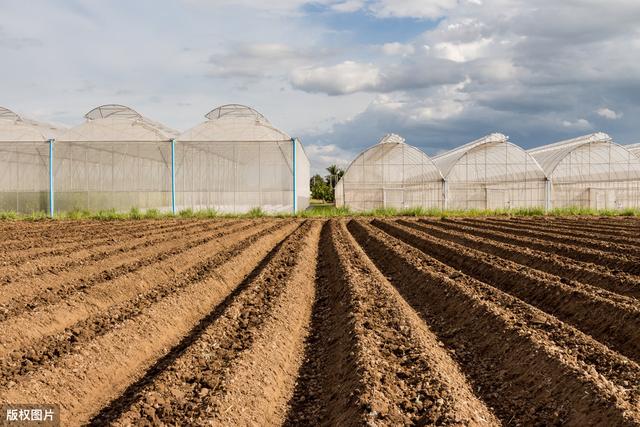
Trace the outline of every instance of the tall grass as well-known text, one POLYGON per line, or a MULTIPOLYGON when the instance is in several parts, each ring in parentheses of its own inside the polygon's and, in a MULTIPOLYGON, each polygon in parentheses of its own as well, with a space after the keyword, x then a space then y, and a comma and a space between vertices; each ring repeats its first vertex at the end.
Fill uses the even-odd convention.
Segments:
MULTIPOLYGON (((474 217, 499 216, 617 216, 640 217, 640 209, 608 210, 596 210, 585 208, 564 208, 554 209, 546 212, 541 208, 530 208, 507 210, 446 210, 422 208, 418 207, 405 209, 381 208, 365 211, 353 211, 347 208, 337 208, 333 206, 322 206, 299 212, 295 214, 285 212, 281 213, 267 213, 257 206, 245 213, 221 213, 213 209, 199 210, 185 209, 174 215, 170 212, 162 212, 157 209, 150 209, 143 211, 135 207, 126 212, 118 212, 114 210, 106 210, 95 212, 84 210, 75 210, 57 214, 53 219, 74 220, 99 220, 110 221, 121 220, 164 219, 172 218, 179 219, 236 218, 250 218, 273 217, 286 218, 290 217, 305 218, 364 217, 422 216, 429 217, 474 217)), ((35 221, 48 219, 46 212, 36 212, 29 214, 22 214, 12 211, 0 212, 0 220, 22 220, 35 221)))

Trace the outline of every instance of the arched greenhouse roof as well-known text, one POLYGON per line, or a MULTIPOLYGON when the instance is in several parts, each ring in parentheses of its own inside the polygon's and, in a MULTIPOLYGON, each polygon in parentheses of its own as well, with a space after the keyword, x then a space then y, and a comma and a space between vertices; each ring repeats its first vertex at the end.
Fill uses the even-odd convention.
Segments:
POLYGON ((228 104, 216 108, 205 115, 206 121, 186 131, 179 137, 180 141, 216 142, 268 141, 283 141, 292 139, 288 134, 274 127, 261 113, 250 107, 238 104, 228 104))
POLYGON ((624 147, 636 155, 640 156, 640 143, 636 143, 636 144, 627 145, 624 147))
POLYGON ((629 149, 614 142, 608 134, 600 132, 558 142, 529 150, 532 156, 537 159, 549 177, 555 179, 572 177, 573 180, 594 180, 627 179, 631 178, 636 179, 640 177, 640 157, 635 156, 629 149))
POLYGON ((46 141, 57 136, 63 132, 63 130, 55 126, 37 121, 26 119, 9 109, 0 106, 0 141, 9 142, 35 142, 46 141))
POLYGON ((72 128, 59 138, 63 141, 88 142, 146 142, 167 141, 176 137, 178 132, 157 122, 150 120, 129 107, 117 104, 107 104, 94 108, 85 115, 86 122, 72 128))
POLYGON ((366 149, 356 156, 346 169, 343 177, 339 182, 349 178, 349 172, 354 165, 358 165, 360 161, 365 164, 371 164, 382 163, 384 158, 387 157, 387 163, 389 163, 388 157, 396 153, 402 153, 403 157, 402 162, 407 165, 414 165, 416 164, 429 166, 426 171, 421 170, 422 179, 426 181, 440 181, 444 178, 433 161, 428 155, 418 148, 407 144, 401 136, 392 133, 382 137, 378 143, 366 149))
POLYGON ((608 134, 601 132, 595 133, 557 142, 528 150, 528 151, 539 163, 549 178, 555 173, 557 168, 568 156, 584 147, 592 144, 611 145, 617 151, 622 150, 627 153, 629 151, 622 146, 613 142, 613 140, 608 134))
POLYGON ((451 178, 456 166, 466 157, 468 158, 485 150, 485 158, 487 168, 481 176, 485 177, 492 176, 500 176, 508 181, 511 173, 514 180, 522 176, 536 175, 540 178, 545 178, 544 172, 536 160, 520 147, 510 142, 508 137, 500 133, 493 133, 434 157, 433 160, 447 180, 451 178), (507 151, 497 151, 494 149, 504 147, 507 151), (504 166, 506 170, 491 170, 504 166), (490 154, 493 149, 495 155, 490 154), (504 156, 508 153, 509 158, 504 156))

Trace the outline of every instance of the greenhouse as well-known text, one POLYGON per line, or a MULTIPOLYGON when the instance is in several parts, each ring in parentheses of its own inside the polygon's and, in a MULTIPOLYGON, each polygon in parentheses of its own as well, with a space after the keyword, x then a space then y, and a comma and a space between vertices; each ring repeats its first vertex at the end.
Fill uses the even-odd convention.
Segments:
POLYGON ((434 157, 433 161, 440 170, 444 178, 445 208, 457 210, 478 209, 505 209, 545 207, 546 176, 539 165, 525 150, 510 142, 505 135, 494 133, 460 147, 434 157))
POLYGON ((530 154, 537 160, 549 178, 551 190, 549 197, 553 208, 582 207, 596 209, 616 209, 640 207, 640 158, 631 153, 628 149, 613 142, 612 138, 604 133, 596 133, 528 150, 530 154))
POLYGON ((54 171, 55 211, 67 211, 78 209, 93 211, 112 209, 122 211, 132 208, 169 210, 172 206, 172 180, 171 157, 172 140, 177 136, 177 132, 148 119, 126 106, 110 104, 98 107, 85 114, 85 122, 65 132, 54 144, 54 171))
POLYGON ((640 143, 636 143, 638 144, 633 144, 625 146, 625 148, 626 148, 633 153, 638 156, 640 156, 640 143))
POLYGON ((391 208, 404 209, 417 207, 428 208, 441 208, 443 204, 442 176, 433 161, 423 152, 417 148, 406 144, 403 138, 393 133, 382 138, 379 143, 362 152, 353 160, 336 186, 335 193, 337 207, 346 207, 358 211, 382 208, 391 208))
POLYGON ((50 141, 62 131, 54 126, 23 118, 9 109, 0 107, 0 210, 27 213, 38 211, 47 211, 49 204, 49 172, 49 162, 51 145, 50 141))
POLYGON ((245 212, 258 207, 267 212, 287 212, 303 210, 309 205, 310 197, 309 181, 310 175, 310 164, 301 143, 284 132, 275 128, 262 114, 247 106, 232 104, 219 107, 205 115, 207 120, 180 135, 176 148, 176 196, 179 209, 214 209, 221 212, 245 212))

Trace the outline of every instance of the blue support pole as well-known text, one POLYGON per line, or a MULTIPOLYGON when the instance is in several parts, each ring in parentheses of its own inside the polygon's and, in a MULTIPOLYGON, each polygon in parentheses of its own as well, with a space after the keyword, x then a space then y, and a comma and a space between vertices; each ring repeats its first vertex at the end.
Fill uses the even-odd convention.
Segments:
POLYGON ((49 139, 49 199, 49 215, 52 219, 54 216, 54 175, 53 170, 54 172, 53 159, 53 147, 55 140, 53 139, 49 139))
POLYGON ((297 172, 296 168, 297 160, 296 158, 297 154, 296 139, 292 137, 293 151, 293 164, 292 168, 293 180, 293 213, 296 214, 297 210, 297 181, 296 176, 297 172))
POLYGON ((171 181, 172 203, 172 212, 175 216, 176 212, 176 201, 175 180, 176 182, 175 175, 175 139, 171 139, 171 181))

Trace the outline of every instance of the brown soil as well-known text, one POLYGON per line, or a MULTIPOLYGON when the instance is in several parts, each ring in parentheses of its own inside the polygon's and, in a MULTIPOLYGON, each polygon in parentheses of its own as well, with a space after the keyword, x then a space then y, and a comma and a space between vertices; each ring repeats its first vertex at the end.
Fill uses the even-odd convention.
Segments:
POLYGON ((486 229, 511 233, 519 236, 530 237, 557 243, 579 246, 599 251, 616 256, 619 254, 624 254, 634 262, 638 262, 640 254, 640 248, 636 246, 609 241, 605 241, 571 235, 568 236, 562 233, 558 233, 553 229, 548 229, 530 228, 530 226, 519 224, 510 224, 504 221, 495 222, 495 220, 490 219, 481 219, 470 218, 461 221, 479 225, 486 229))
POLYGON ((621 272, 614 273, 605 266, 576 260, 550 252, 539 250, 540 246, 525 238, 514 238, 511 234, 494 231, 487 231, 452 222, 429 219, 423 219, 418 222, 405 222, 405 224, 440 238, 451 240, 494 255, 555 275, 605 289, 617 293, 638 298, 640 297, 640 277, 621 272))
POLYGON ((376 219, 296 220, 290 219, 0 222, 0 403, 55 403, 61 406, 63 425, 352 425, 640 425, 640 265, 640 221, 632 218, 551 218, 376 219))
POLYGON ((635 360, 640 360, 640 308, 636 300, 537 271, 498 257, 453 242, 435 238, 425 233, 403 225, 374 220, 373 224, 394 236, 410 244, 456 269, 483 282, 488 283, 573 325, 635 360))

